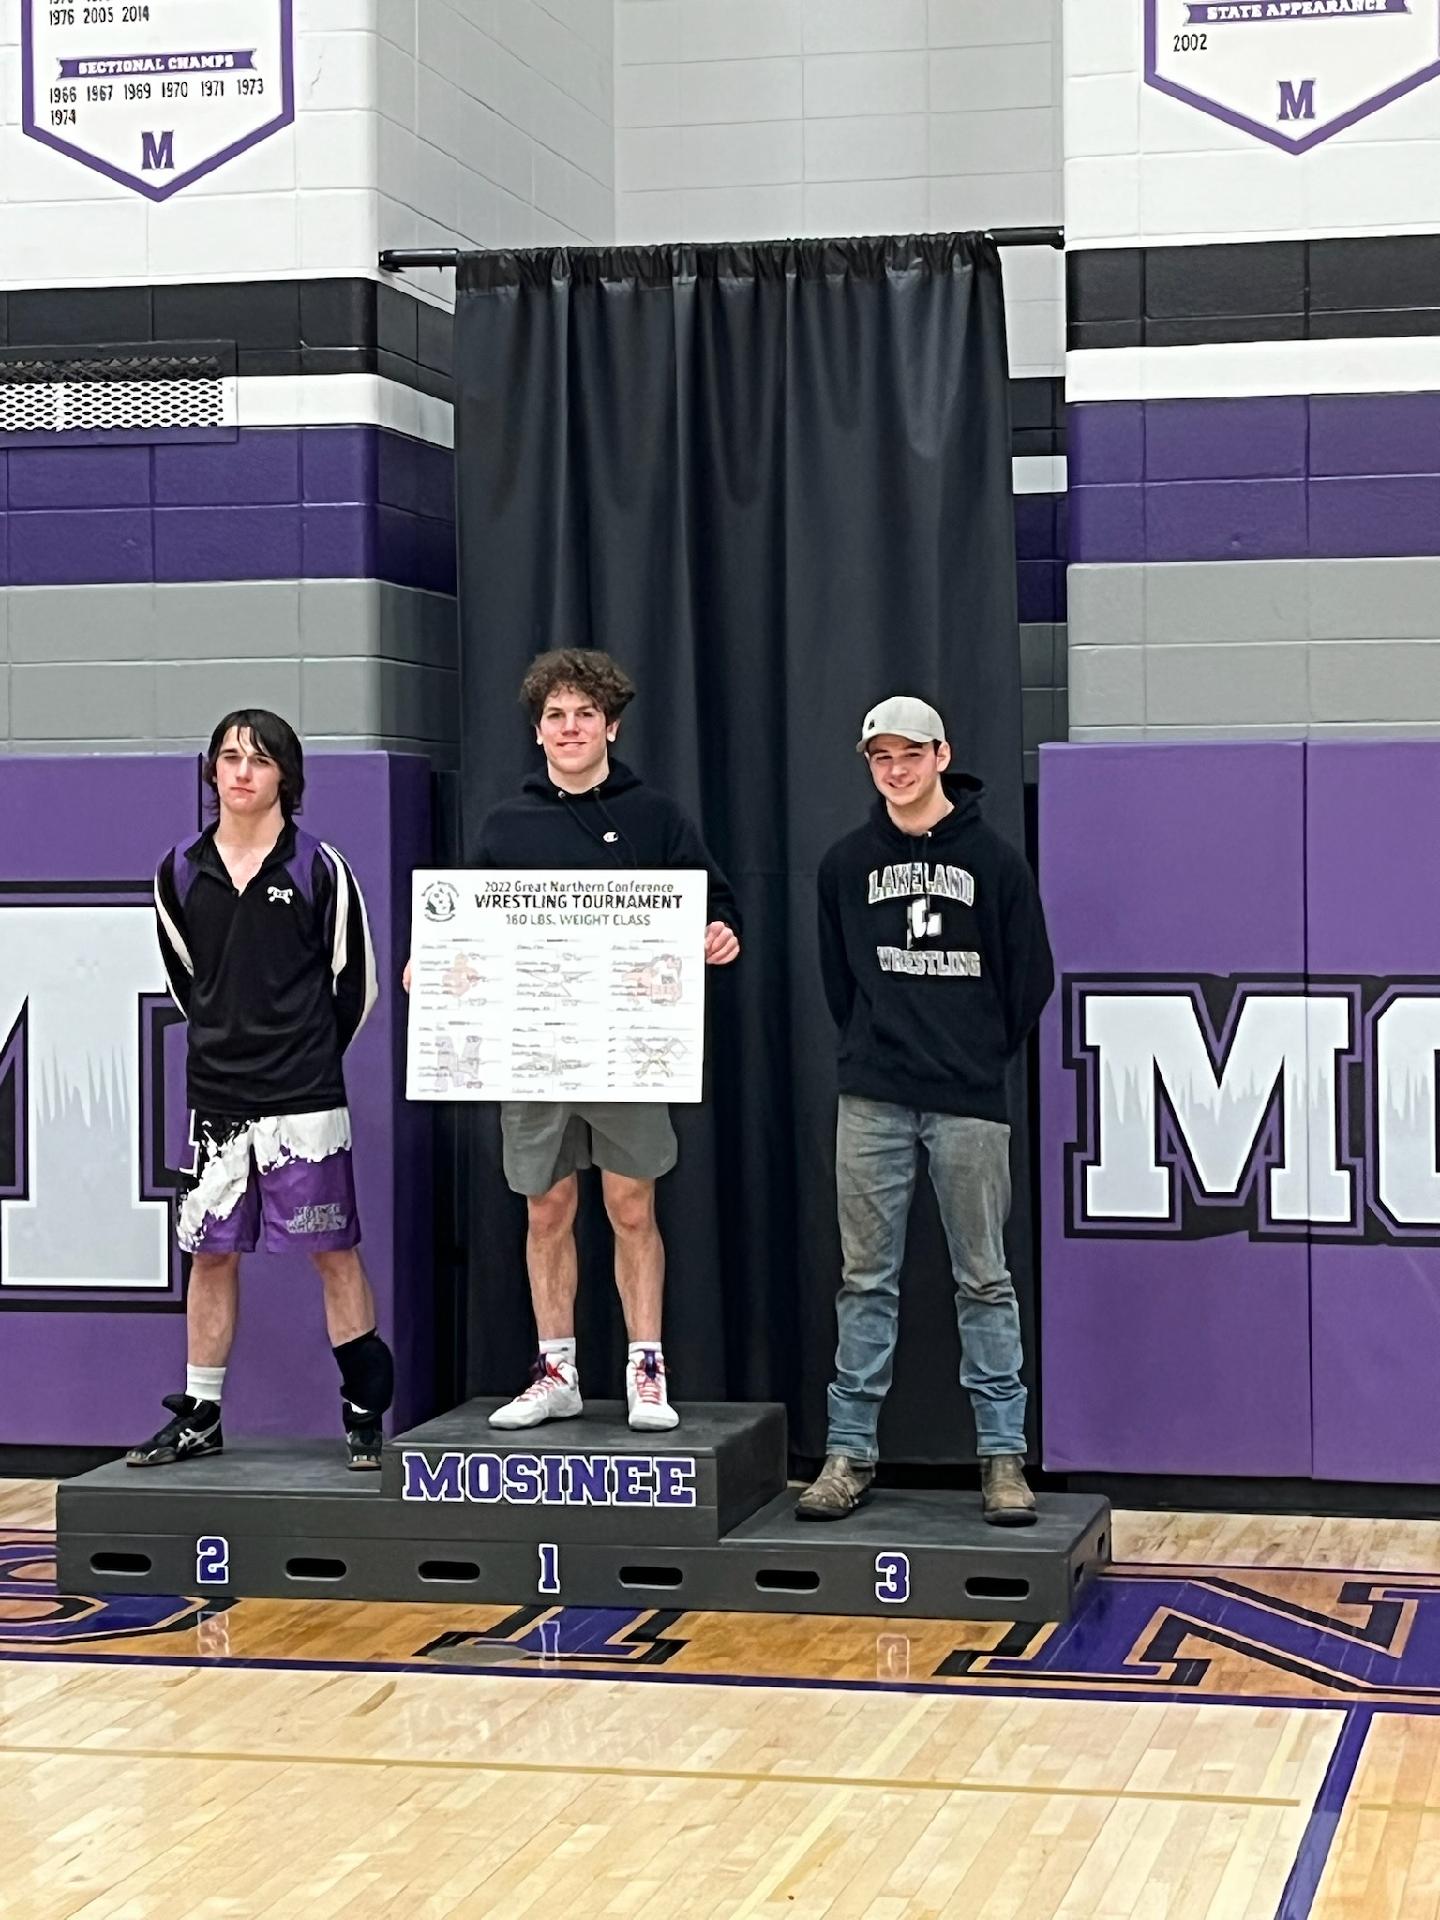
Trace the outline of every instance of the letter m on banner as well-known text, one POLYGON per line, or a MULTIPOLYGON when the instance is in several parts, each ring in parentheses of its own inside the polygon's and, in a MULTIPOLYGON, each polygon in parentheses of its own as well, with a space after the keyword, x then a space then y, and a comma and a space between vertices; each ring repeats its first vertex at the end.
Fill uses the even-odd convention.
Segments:
POLYGON ((151 131, 147 130, 142 133, 142 171, 173 170, 175 166, 174 151, 174 130, 166 130, 158 137, 151 131))
POLYGON ((1279 82, 1280 103, 1279 120, 1302 120, 1312 121, 1316 118, 1315 105, 1315 82, 1312 77, 1296 83, 1286 79, 1279 82))
POLYGON ((1440 75, 1440 0, 1145 0, 1145 82, 1153 90, 1286 152, 1301 154, 1440 75))

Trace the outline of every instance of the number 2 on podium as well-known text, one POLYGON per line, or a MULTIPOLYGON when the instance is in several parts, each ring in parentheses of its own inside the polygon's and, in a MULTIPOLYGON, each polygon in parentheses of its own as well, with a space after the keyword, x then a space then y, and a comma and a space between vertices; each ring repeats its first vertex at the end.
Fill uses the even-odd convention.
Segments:
POLYGON ((229 1552, 227 1539, 220 1536, 203 1536, 196 1541, 196 1581, 198 1585, 207 1586, 226 1585, 229 1578, 229 1552))
POLYGON ((556 1545, 544 1542, 538 1548, 540 1568, 538 1586, 538 1592, 543 1595, 558 1595, 560 1591, 558 1556, 558 1549, 556 1545))

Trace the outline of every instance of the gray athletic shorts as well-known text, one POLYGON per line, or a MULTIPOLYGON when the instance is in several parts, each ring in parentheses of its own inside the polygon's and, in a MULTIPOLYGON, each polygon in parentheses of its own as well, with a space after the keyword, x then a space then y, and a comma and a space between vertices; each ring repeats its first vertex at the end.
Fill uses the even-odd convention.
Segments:
POLYGON ((511 1191, 538 1197, 572 1173, 595 1166, 633 1179, 656 1180, 671 1170, 677 1158, 677 1144, 668 1109, 664 1103, 500 1103, 504 1173, 511 1191))

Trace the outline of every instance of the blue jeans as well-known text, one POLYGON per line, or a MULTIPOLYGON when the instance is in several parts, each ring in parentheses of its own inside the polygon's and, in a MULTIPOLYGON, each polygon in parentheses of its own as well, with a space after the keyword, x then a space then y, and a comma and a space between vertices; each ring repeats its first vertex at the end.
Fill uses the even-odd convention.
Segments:
POLYGON ((1003 1252, 1003 1229, 1010 1208, 1009 1127, 995 1122, 912 1109, 842 1094, 839 1104, 836 1163, 843 1278, 837 1300, 838 1344, 835 1380, 828 1390, 828 1450, 861 1462, 875 1462, 880 1408, 891 1383, 899 1313, 899 1280, 920 1149, 925 1148, 953 1266, 962 1357, 959 1379, 973 1406, 979 1456, 1025 1453, 1026 1391, 1020 1380, 1022 1345, 1016 1297, 1003 1252))

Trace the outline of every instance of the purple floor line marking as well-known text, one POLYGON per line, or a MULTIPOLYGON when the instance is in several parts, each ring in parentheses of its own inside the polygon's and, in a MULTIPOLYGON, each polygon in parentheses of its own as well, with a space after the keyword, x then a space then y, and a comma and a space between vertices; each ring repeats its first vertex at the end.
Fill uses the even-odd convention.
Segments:
POLYGON ((1308 1920, 1328 1859, 1373 1718, 1374 1708, 1361 1707, 1348 1710, 1324 1775, 1277 1909, 1275 1920, 1308 1920))
POLYGON ((430 1674, 510 1680, 624 1681, 630 1684, 905 1694, 962 1698, 1033 1699, 1095 1703, 1265 1708, 1345 1714, 1401 1712, 1422 1717, 1440 1716, 1440 1704, 1402 1700, 1368 1702, 1361 1709, 1341 1700, 1318 1697, 1254 1694, 1215 1694, 1173 1689, 1146 1691, 1105 1686, 988 1683, 709 1673, 633 1667, 619 1661, 603 1667, 534 1660, 527 1663, 506 1661, 490 1665, 450 1663, 418 1658, 403 1660, 326 1660, 309 1658, 94 1653, 71 1649, 0 1649, 0 1662, 80 1663, 171 1668, 411 1675, 430 1674))

